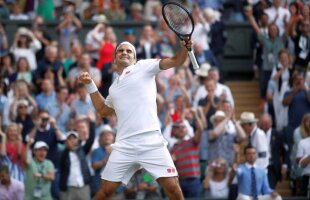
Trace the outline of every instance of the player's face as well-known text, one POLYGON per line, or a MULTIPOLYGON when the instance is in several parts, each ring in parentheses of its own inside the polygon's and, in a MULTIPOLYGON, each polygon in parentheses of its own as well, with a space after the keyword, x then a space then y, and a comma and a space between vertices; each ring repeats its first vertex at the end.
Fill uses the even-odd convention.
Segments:
POLYGON ((131 65, 135 63, 136 61, 136 59, 134 51, 130 45, 124 44, 119 47, 118 48, 116 52, 115 59, 116 64, 122 66, 126 67, 131 65))

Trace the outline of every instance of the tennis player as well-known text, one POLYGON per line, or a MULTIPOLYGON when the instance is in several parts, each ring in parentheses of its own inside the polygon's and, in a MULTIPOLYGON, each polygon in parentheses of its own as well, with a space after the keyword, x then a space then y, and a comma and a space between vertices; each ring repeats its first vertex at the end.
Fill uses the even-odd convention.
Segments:
POLYGON ((156 97, 157 89, 156 91, 155 75, 164 70, 174 67, 178 67, 182 65, 187 57, 188 51, 186 47, 192 47, 192 41, 189 39, 181 41, 179 50, 173 57, 162 59, 149 59, 137 61, 135 47, 130 43, 126 41, 119 44, 116 48, 114 62, 118 76, 116 77, 109 90, 109 94, 106 99, 99 93, 96 86, 89 73, 84 72, 79 76, 79 80, 84 83, 96 109, 104 118, 115 111, 118 121, 117 133, 115 142, 112 147, 113 149, 106 165, 102 173, 102 182, 98 192, 93 199, 97 200, 110 199, 118 186, 122 183, 127 184, 135 172, 142 167, 152 175, 162 187, 170 200, 180 200, 184 199, 178 180, 178 174, 167 147, 167 143, 164 139, 161 133, 157 115, 156 97))

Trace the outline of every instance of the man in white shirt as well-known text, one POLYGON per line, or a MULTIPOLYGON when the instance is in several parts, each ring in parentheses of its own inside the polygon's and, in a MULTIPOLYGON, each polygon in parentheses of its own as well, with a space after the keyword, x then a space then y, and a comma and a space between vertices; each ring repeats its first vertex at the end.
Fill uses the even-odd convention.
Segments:
POLYGON ((80 75, 79 80, 84 83, 91 97, 96 110, 103 116, 107 116, 115 112, 118 119, 118 131, 112 151, 107 164, 102 174, 103 181, 94 199, 95 200, 111 198, 116 189, 122 183, 127 184, 134 173, 142 167, 152 175, 162 187, 170 200, 180 200, 184 199, 183 195, 178 182, 178 174, 170 154, 167 148, 166 143, 161 133, 157 115, 156 96, 157 93, 156 88, 155 76, 161 71, 177 66, 182 66, 187 57, 188 51, 192 46, 192 41, 187 39, 181 42, 179 51, 172 58, 158 59, 149 59, 137 61, 135 48, 130 42, 122 42, 116 47, 114 64, 118 75, 109 89, 109 94, 106 99, 103 98, 89 74, 85 72, 80 75))
POLYGON ((249 142, 250 145, 254 147, 257 153, 257 157, 256 164, 260 167, 267 169, 269 162, 269 154, 268 150, 269 148, 268 141, 266 135, 261 129, 257 127, 257 123, 258 119, 256 119, 254 113, 250 112, 242 112, 240 118, 240 122, 241 126, 244 130, 248 136, 249 142))

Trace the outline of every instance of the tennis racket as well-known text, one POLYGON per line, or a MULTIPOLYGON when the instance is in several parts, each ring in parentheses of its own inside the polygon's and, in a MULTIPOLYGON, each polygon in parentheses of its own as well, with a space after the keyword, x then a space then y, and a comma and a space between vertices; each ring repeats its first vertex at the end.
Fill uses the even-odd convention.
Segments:
MULTIPOLYGON (((190 39, 192 34, 194 30, 194 23, 193 18, 189 11, 180 4, 175 2, 169 2, 165 4, 164 4, 162 8, 162 14, 165 21, 170 29, 182 40, 186 38, 190 39)), ((187 48, 190 59, 194 69, 199 69, 199 66, 196 59, 193 51, 192 48, 187 48)))

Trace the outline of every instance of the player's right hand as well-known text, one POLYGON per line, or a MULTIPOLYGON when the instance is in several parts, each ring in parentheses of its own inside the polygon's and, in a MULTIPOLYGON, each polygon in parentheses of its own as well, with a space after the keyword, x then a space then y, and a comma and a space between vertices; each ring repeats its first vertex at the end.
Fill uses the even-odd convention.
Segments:
POLYGON ((92 82, 92 78, 90 76, 88 72, 82 72, 79 77, 79 79, 78 77, 79 81, 85 84, 88 84, 92 82))

